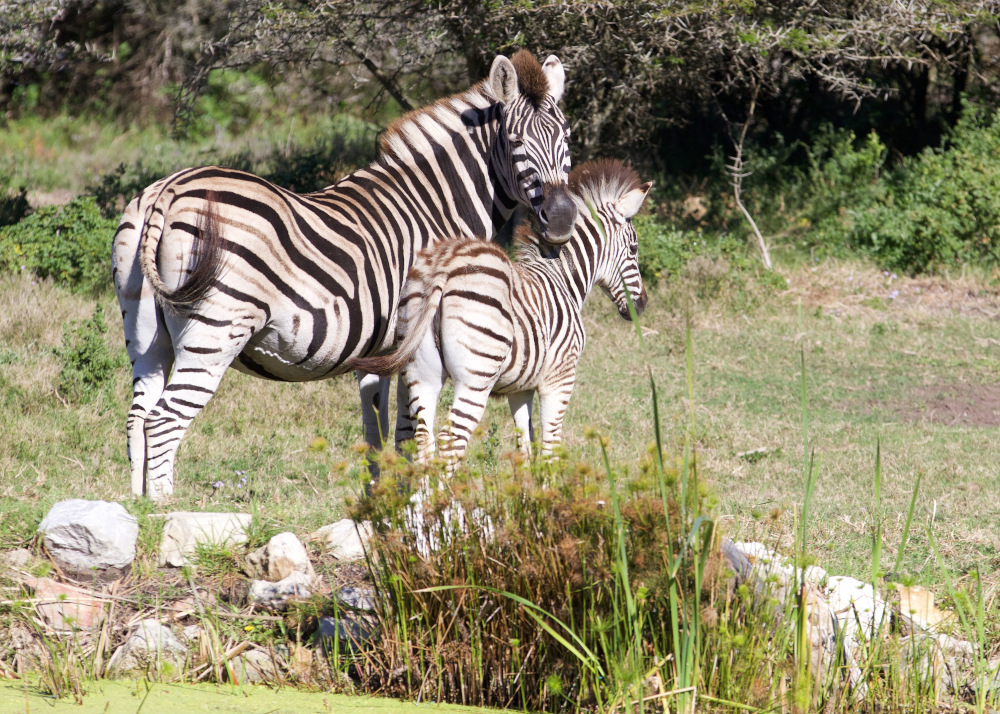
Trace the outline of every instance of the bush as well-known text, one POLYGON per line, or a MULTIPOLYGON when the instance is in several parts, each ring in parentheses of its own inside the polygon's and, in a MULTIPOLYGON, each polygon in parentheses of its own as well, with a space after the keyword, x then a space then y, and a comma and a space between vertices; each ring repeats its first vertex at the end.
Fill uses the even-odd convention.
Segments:
POLYGON ((93 291, 101 291, 110 287, 110 245, 118 222, 104 218, 92 196, 75 199, 66 205, 43 207, 17 224, 0 229, 0 269, 9 271, 28 270, 43 278, 50 277, 57 283, 70 287, 93 291))
POLYGON ((126 206, 138 193, 157 180, 172 172, 160 166, 146 166, 139 160, 129 166, 122 162, 118 167, 99 176, 96 180, 85 187, 85 192, 93 197, 104 218, 111 219, 118 218, 126 206))
POLYGON ((1000 193, 1000 120, 995 116, 985 120, 968 104, 961 120, 942 146, 905 159, 886 173, 883 169, 887 148, 873 132, 859 143, 852 133, 826 133, 809 148, 810 162, 805 189, 798 198, 801 207, 796 228, 805 231, 803 245, 824 254, 841 256, 853 252, 868 255, 885 268, 908 273, 930 272, 965 262, 994 264, 1000 261, 1000 206, 995 199, 1000 193))
POLYGON ((964 115, 942 148, 928 149, 903 163, 887 182, 887 189, 874 206, 853 213, 852 242, 860 248, 871 251, 886 268, 910 272, 932 272, 940 268, 965 262, 996 264, 1000 258, 1000 204, 996 201, 1000 192, 1000 114, 985 121, 967 106, 964 115))
POLYGON ((679 230, 656 220, 652 215, 642 214, 633 218, 639 240, 639 255, 640 272, 644 281, 654 283, 661 279, 678 274, 690 258, 698 254, 700 249, 704 244, 703 236, 698 232, 679 230))
POLYGON ((75 403, 87 403, 93 400, 105 385, 113 380, 115 373, 128 365, 122 352, 113 352, 108 346, 105 339, 107 328, 101 306, 97 304, 90 319, 82 321, 71 321, 64 326, 62 345, 53 349, 53 353, 62 364, 59 376, 59 391, 68 400, 75 403))

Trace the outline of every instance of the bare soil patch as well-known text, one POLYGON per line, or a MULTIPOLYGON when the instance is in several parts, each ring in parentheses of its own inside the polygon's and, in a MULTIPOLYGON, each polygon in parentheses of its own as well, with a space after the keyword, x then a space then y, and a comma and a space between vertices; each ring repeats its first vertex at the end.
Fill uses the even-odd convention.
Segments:
POLYGON ((909 422, 927 422, 949 426, 975 426, 980 427, 1000 426, 1000 385, 990 384, 957 383, 916 387, 904 400, 886 406, 903 420, 909 422))

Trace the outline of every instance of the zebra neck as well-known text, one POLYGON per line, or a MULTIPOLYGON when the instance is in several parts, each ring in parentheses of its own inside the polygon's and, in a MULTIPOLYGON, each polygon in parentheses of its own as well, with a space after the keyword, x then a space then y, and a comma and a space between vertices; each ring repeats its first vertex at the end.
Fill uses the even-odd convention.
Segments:
POLYGON ((602 257, 603 252, 599 244, 589 239, 588 231, 582 230, 580 221, 571 239, 559 248, 557 257, 547 257, 554 251, 547 247, 543 247, 536 235, 532 235, 528 241, 522 243, 517 253, 517 261, 524 271, 535 274, 548 285, 553 292, 563 292, 575 309, 581 310, 596 282, 598 262, 602 257))
POLYGON ((406 114, 387 129, 381 141, 381 154, 372 169, 396 174, 407 172, 414 176, 425 176, 434 205, 427 207, 434 211, 447 210, 460 235, 490 239, 512 214, 517 202, 513 196, 502 139, 503 107, 488 94, 482 82, 465 91, 440 100, 428 106, 406 114), (437 176, 439 166, 447 166, 454 175, 437 176), (441 161, 442 155, 448 156, 448 161, 441 161))

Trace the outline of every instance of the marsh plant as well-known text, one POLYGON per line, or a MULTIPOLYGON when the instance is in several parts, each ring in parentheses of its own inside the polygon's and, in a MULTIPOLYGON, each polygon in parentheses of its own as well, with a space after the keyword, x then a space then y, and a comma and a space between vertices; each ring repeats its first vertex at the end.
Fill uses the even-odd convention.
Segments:
MULTIPOLYGON (((843 630, 834 636, 832 659, 820 660, 811 634, 816 624, 814 588, 799 574, 783 584, 738 580, 719 551, 723 535, 714 515, 715 498, 699 474, 696 444, 688 435, 671 455, 661 441, 655 379, 649 374, 655 427, 654 442, 633 469, 611 466, 604 436, 591 432, 591 458, 563 454, 550 463, 525 463, 519 455, 508 455, 506 465, 483 474, 473 461, 450 481, 438 480, 440 465, 424 470, 393 453, 383 455, 382 480, 353 514, 376 525, 368 563, 378 594, 381 637, 377 647, 345 655, 339 666, 356 674, 365 688, 407 697, 536 711, 911 711, 967 703, 984 712, 992 700, 982 683, 989 675, 987 625, 996 619, 995 607, 981 589, 953 596, 967 639, 975 643, 977 685, 946 693, 929 654, 895 622, 878 623, 888 635, 870 638, 851 651, 857 667, 849 669, 843 630), (428 484, 421 510, 414 510, 410 495, 420 484, 428 484)), ((801 407, 803 497, 792 518, 789 561, 803 568, 816 560, 807 550, 812 498, 820 481, 821 463, 810 441, 805 353, 798 378, 801 407)), ((881 565, 883 542, 881 520, 876 520, 871 539, 871 584, 885 598, 890 592, 881 565)), ((893 569, 899 575, 920 483, 915 488, 893 569)), ((873 490, 874 513, 881 514, 881 455, 876 444, 873 490)), ((687 341, 689 403, 694 404, 690 332, 687 341)), ((693 406, 687 433, 697 433, 693 406)))

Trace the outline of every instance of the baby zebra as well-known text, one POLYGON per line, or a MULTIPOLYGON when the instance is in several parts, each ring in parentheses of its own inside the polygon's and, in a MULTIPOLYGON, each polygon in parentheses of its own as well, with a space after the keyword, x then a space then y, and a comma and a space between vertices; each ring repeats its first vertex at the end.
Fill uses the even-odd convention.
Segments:
POLYGON ((542 426, 542 453, 547 456, 560 441, 564 414, 574 386, 576 367, 586 341, 581 309, 595 283, 614 301, 622 318, 631 319, 623 286, 627 285, 637 312, 641 313, 647 301, 637 262, 638 237, 630 219, 638 212, 652 184, 641 183, 636 172, 613 159, 583 164, 571 171, 569 183, 578 214, 573 234, 554 257, 529 225, 521 224, 516 231, 517 259, 513 263, 497 245, 477 240, 445 240, 421 254, 409 274, 401 298, 397 328, 398 350, 386 355, 354 360, 353 367, 382 376, 399 371, 409 391, 410 434, 416 418, 417 459, 424 464, 435 454, 434 425, 437 403, 446 375, 454 382, 454 399, 447 424, 440 434, 442 456, 453 466, 464 455, 472 432, 480 422, 490 394, 506 395, 519 433, 519 449, 530 456, 532 398, 538 391, 542 426))

